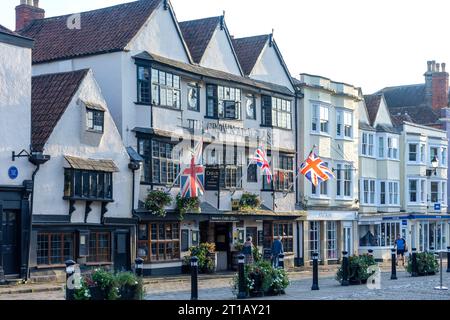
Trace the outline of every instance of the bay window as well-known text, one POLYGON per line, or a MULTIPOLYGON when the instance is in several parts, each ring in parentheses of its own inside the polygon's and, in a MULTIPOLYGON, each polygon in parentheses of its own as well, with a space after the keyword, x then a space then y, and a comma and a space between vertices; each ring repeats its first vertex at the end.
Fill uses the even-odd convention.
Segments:
POLYGON ((180 170, 180 161, 178 152, 174 152, 174 146, 173 144, 160 141, 152 140, 152 154, 151 152, 152 160, 152 181, 145 181, 155 184, 170 185, 175 183, 175 179, 178 177, 180 170))
POLYGON ((379 137, 378 140, 378 157, 380 158, 384 158, 385 156, 384 141, 384 137, 379 137))
POLYGON ((236 88, 220 86, 216 85, 207 85, 207 111, 206 116, 212 118, 235 120, 242 120, 241 109, 241 90, 236 88))
POLYGON ((342 198, 348 198, 352 197, 353 193, 352 186, 353 180, 352 182, 353 176, 352 172, 354 167, 350 164, 340 163, 336 165, 336 177, 337 189, 336 196, 342 198))
MULTIPOLYGON (((352 138, 353 136, 353 113, 349 111, 339 110, 337 110, 336 113, 337 125, 337 129, 336 133, 337 137, 342 138, 352 138)), ((372 138, 372 146, 373 144, 373 136, 372 138)))
POLYGON ((277 164, 277 168, 274 168, 274 174, 273 179, 274 187, 275 191, 289 192, 295 190, 293 189, 294 179, 294 161, 293 157, 282 155, 280 155, 277 164))
MULTIPOLYGON (((435 158, 439 160, 439 150, 438 152, 439 148, 437 147, 430 147, 430 154, 429 158, 430 164, 435 158)), ((440 162, 439 164, 441 164, 440 162)))
POLYGON ((441 158, 440 162, 441 166, 442 166, 446 167, 447 165, 447 148, 443 147, 441 149, 441 158))
POLYGON ((151 100, 150 99, 150 67, 144 66, 138 66, 137 69, 137 102, 140 103, 146 104, 150 104, 151 100))
POLYGON ((292 102, 288 100, 267 96, 262 96, 262 125, 280 128, 290 130, 292 129, 292 102))
POLYGON ((414 203, 418 202, 418 180, 409 180, 409 202, 414 203))
POLYGON ((113 191, 112 172, 106 172, 71 169, 64 169, 64 199, 76 199, 104 201, 112 201, 113 197, 113 191))

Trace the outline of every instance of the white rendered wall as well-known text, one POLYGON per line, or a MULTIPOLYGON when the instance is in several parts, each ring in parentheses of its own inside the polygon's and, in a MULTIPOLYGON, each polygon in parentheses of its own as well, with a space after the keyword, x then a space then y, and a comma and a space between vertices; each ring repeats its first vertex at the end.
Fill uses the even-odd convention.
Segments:
MULTIPOLYGON (((113 194, 114 202, 108 205, 108 212, 105 217, 112 217, 131 218, 131 200, 132 174, 128 167, 129 157, 121 141, 120 136, 109 112, 105 112, 105 126, 103 136, 98 146, 94 146, 82 144, 81 124, 85 118, 85 108, 78 100, 99 104, 106 108, 106 104, 97 85, 91 73, 89 73, 55 128, 45 146, 45 153, 51 155, 51 160, 42 167, 36 178, 36 183, 39 187, 35 192, 34 215, 69 215, 69 201, 63 200, 64 180, 64 167, 68 167, 64 159, 65 155, 83 158, 98 159, 113 159, 120 171, 113 174, 113 194)), ((72 222, 77 223, 84 222, 85 202, 76 202, 76 210, 73 214, 72 222)), ((92 211, 89 215, 88 223, 100 223, 101 209, 100 203, 93 202, 92 211)))
POLYGON ((0 43, 0 185, 22 185, 24 180, 30 180, 33 168, 26 158, 20 158, 13 162, 11 158, 13 150, 17 153, 24 149, 28 151, 30 147, 31 123, 31 49, 24 48, 2 43, 0 43), (8 170, 11 166, 15 166, 18 170, 19 174, 17 178, 13 180, 8 177, 8 170))

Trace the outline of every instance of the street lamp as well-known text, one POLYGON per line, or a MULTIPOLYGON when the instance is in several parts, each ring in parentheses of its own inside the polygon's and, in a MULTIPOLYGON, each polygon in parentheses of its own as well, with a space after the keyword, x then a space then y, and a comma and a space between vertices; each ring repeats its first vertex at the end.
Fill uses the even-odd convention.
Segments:
POLYGON ((433 173, 436 177, 437 173, 437 169, 439 165, 439 162, 436 156, 435 155, 431 162, 432 170, 427 170, 427 176, 429 177, 433 175, 433 173))

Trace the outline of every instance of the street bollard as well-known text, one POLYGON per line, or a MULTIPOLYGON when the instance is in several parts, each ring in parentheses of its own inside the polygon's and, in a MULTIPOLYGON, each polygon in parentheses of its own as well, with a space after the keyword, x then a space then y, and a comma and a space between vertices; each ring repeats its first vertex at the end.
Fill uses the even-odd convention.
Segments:
POLYGON ((241 254, 238 256, 238 260, 239 280, 239 286, 238 299, 243 299, 247 298, 247 294, 245 276, 245 255, 241 254))
POLYGON ((412 271, 411 273, 412 277, 418 277, 417 264, 417 250, 416 248, 412 248, 412 265, 411 267, 412 271))
POLYGON ((280 253, 278 257, 278 268, 283 269, 284 269, 284 253, 280 253))
POLYGON ((368 251, 368 255, 370 256, 374 256, 373 255, 374 250, 373 249, 369 249, 368 251))
POLYGON ((318 279, 318 253, 316 252, 314 253, 313 254, 313 284, 311 290, 316 291, 314 290, 319 290, 318 279))
POLYGON ((449 289, 443 285, 443 257, 443 253, 442 251, 435 254, 439 255, 440 261, 440 286, 433 288, 436 290, 443 290, 445 291, 449 289))
POLYGON ((434 247, 430 247, 430 253, 434 254, 435 250, 435 248, 434 247))
POLYGON ((450 273, 450 247, 447 247, 447 273, 450 273))
POLYGON ((75 266, 76 262, 72 260, 68 260, 65 262, 66 268, 66 292, 65 299, 68 300, 74 300, 74 292, 75 292, 74 288, 74 284, 72 276, 75 274, 75 266))
POLYGON ((392 264, 391 273, 391 280, 397 280, 396 269, 396 259, 397 261, 396 253, 396 249, 391 249, 391 259, 392 261, 391 266, 392 264))
POLYGON ((191 258, 191 300, 198 300, 198 258, 194 256, 194 257, 191 258))
POLYGON ((343 251, 342 254, 343 254, 342 265, 342 281, 341 285, 344 286, 349 286, 349 260, 348 253, 347 251, 343 251))
POLYGON ((141 258, 139 257, 135 259, 135 270, 136 276, 141 277, 143 277, 144 260, 141 258))

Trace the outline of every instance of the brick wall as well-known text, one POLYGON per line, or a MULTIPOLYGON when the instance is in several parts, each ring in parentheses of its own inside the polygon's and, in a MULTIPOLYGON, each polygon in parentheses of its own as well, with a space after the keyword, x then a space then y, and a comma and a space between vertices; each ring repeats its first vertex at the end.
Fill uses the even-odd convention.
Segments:
POLYGON ((29 5, 24 4, 16 7, 16 31, 22 30, 23 29, 30 23, 34 20, 37 19, 44 19, 45 17, 45 10, 44 10, 40 8, 29 5))

